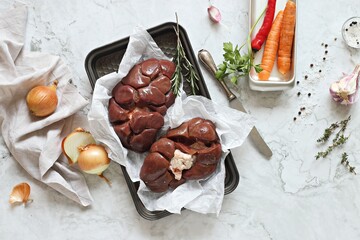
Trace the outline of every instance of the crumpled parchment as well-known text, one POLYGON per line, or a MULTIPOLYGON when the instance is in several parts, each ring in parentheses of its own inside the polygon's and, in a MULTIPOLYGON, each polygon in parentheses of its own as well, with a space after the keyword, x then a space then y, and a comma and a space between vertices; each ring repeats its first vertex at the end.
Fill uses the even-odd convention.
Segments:
MULTIPOLYGON (((248 115, 227 107, 220 106, 209 100, 201 96, 193 96, 187 97, 184 93, 181 97, 177 97, 174 105, 169 108, 165 117, 165 122, 162 132, 169 127, 177 127, 183 122, 195 117, 202 117, 210 120, 215 123, 222 146, 223 152, 221 161, 215 173, 206 180, 194 181, 189 181, 172 191, 160 194, 151 192, 141 180, 141 182, 138 194, 146 208, 151 211, 156 210, 166 210, 173 213, 180 213, 183 207, 201 213, 219 213, 224 195, 224 190, 225 168, 224 161, 229 149, 240 146, 246 138, 254 124, 253 118, 248 115)), ((113 87, 123 78, 136 63, 151 58, 165 59, 167 58, 146 30, 138 27, 130 37, 130 41, 125 54, 120 64, 118 73, 115 72, 98 79, 95 85, 91 107, 88 116, 90 126, 90 130, 96 140, 104 144, 108 147, 110 159, 126 167, 126 169, 132 181, 140 181, 139 174, 143 161, 147 153, 141 154, 125 149, 122 145, 108 119, 108 104, 113 87)))

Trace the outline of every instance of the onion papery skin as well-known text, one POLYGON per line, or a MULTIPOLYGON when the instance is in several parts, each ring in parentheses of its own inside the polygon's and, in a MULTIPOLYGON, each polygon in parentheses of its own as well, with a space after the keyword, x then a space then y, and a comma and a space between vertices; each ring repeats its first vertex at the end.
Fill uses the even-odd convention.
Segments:
POLYGON ((82 148, 77 161, 79 168, 86 173, 90 174, 94 174, 101 175, 103 171, 107 169, 110 164, 110 160, 106 151, 104 147, 100 145, 94 144, 90 144, 82 148))
POLYGON ((58 98, 56 92, 56 90, 57 82, 54 82, 54 84, 50 86, 37 86, 31 89, 28 93, 26 99, 27 105, 31 113, 35 116, 40 117, 44 117, 48 116, 53 113, 56 109, 58 104, 58 98))

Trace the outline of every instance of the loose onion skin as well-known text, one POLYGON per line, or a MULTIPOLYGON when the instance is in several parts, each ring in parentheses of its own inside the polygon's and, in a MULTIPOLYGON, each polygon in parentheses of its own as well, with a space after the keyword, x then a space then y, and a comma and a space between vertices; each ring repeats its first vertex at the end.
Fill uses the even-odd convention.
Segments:
POLYGON ((56 109, 57 108, 58 100, 56 92, 58 81, 55 80, 52 85, 48 86, 37 86, 31 89, 28 93, 26 99, 27 105, 31 113, 35 116, 40 117, 44 117, 48 116, 53 113, 56 109))
POLYGON ((110 163, 110 158, 109 160, 108 155, 104 147, 100 145, 94 144, 90 144, 80 149, 82 150, 78 157, 78 165, 81 170, 87 173, 92 174, 96 174, 100 176, 101 176, 103 171, 105 171, 108 167, 110 163))

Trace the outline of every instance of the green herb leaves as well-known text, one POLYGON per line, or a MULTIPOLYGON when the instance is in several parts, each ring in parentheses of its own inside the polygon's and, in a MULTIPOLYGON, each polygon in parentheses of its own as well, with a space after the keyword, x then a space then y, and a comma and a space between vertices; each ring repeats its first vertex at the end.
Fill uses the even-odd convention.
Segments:
POLYGON ((176 52, 174 60, 176 67, 175 72, 171 80, 171 88, 173 92, 175 95, 179 95, 182 79, 182 73, 184 69, 186 72, 183 76, 190 85, 192 94, 195 95, 197 90, 199 89, 197 83, 199 79, 199 78, 193 66, 189 60, 187 58, 183 47, 180 38, 180 36, 177 13, 176 16, 176 20, 177 24, 176 28, 174 27, 177 37, 177 45, 176 52))
POLYGON ((345 151, 342 155, 341 164, 345 166, 347 169, 348 167, 349 172, 350 172, 356 175, 355 168, 356 167, 351 166, 348 160, 348 155, 345 151))
MULTIPOLYGON (((318 143, 324 143, 328 141, 330 137, 335 131, 336 129, 340 128, 337 132, 335 136, 332 140, 332 144, 324 151, 318 152, 316 156, 315 157, 317 161, 320 158, 324 158, 337 147, 344 144, 347 140, 348 140, 349 136, 345 136, 344 133, 347 127, 347 125, 351 118, 351 116, 347 117, 349 118, 343 120, 339 122, 332 123, 329 127, 324 130, 324 133, 322 137, 318 139, 317 140, 318 143)), ((345 152, 343 152, 341 158, 341 164, 348 168, 349 172, 354 173, 356 176, 355 167, 351 166, 348 160, 348 154, 345 152)))
POLYGON ((236 45, 235 48, 231 42, 224 42, 223 45, 224 55, 223 53, 224 60, 222 64, 218 65, 218 70, 215 74, 217 79, 221 80, 225 77, 229 76, 232 83, 237 84, 238 78, 247 75, 250 71, 252 66, 255 68, 256 72, 260 72, 262 70, 259 64, 257 65, 253 65, 253 59, 251 49, 250 53, 241 55, 240 51, 244 45, 240 46, 236 45))
POLYGON ((324 158, 331 152, 332 152, 335 147, 342 145, 348 140, 349 136, 344 137, 344 133, 346 129, 347 125, 351 118, 351 116, 350 116, 346 119, 341 121, 340 123, 336 122, 330 125, 330 127, 326 128, 322 137, 318 139, 317 140, 318 143, 325 143, 330 137, 335 130, 340 127, 340 128, 336 134, 332 141, 332 145, 328 146, 328 148, 324 151, 316 153, 318 154, 314 157, 317 159, 322 158, 320 157, 324 158))

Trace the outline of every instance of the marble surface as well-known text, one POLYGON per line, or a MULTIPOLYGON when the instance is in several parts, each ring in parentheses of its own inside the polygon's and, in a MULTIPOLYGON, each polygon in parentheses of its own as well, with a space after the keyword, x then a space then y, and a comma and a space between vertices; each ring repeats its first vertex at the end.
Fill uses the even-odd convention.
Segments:
MULTIPOLYGON (((257 126, 273 150, 274 156, 268 161, 259 154, 251 141, 247 140, 241 147, 234 149, 233 153, 241 179, 235 191, 225 196, 220 216, 204 215, 185 210, 181 215, 172 215, 156 221, 148 221, 139 216, 135 208, 119 165, 113 164, 106 173, 113 183, 111 188, 94 176, 85 176, 95 202, 88 208, 82 207, 43 184, 31 178, 11 156, 2 138, 0 138, 0 239, 233 239, 360 239, 360 164, 357 154, 360 150, 360 131, 357 125, 360 120, 359 103, 349 107, 339 105, 332 101, 328 92, 329 84, 341 77, 343 72, 351 72, 356 64, 360 62, 360 52, 346 47, 342 39, 340 30, 344 21, 357 14, 360 4, 359 0, 340 1, 332 0, 324 1, 300 0, 298 4, 299 17, 298 26, 298 52, 296 80, 300 82, 292 89, 282 92, 256 92, 249 89, 247 79, 243 79, 236 88, 245 107, 257 120, 257 126), (324 129, 333 122, 343 119, 351 114, 352 118, 346 133, 351 135, 349 140, 342 148, 335 150, 325 159, 315 161, 314 155, 324 148, 316 143, 316 139, 321 136, 324 129), (23 181, 28 182, 32 188, 31 197, 35 201, 26 207, 11 207, 7 200, 13 185, 23 181), (351 165, 359 168, 358 175, 351 174, 339 163, 343 151, 348 152, 351 165), (304 111, 298 116, 301 107, 305 107, 304 111), (328 44, 327 50, 321 43, 328 44)), ((69 65, 74 75, 73 81, 83 96, 91 100, 92 92, 84 67, 85 56, 94 48, 128 36, 137 24, 147 28, 175 20, 175 12, 178 13, 180 24, 186 29, 195 52, 202 48, 210 49, 217 64, 222 60, 222 42, 229 41, 240 44, 244 42, 248 31, 248 0, 211 1, 222 12, 223 19, 220 25, 214 25, 209 21, 206 10, 210 1, 142 0, 85 0, 69 1, 23 0, 29 9, 25 49, 50 53, 61 56, 69 65)), ((204 77, 213 100, 222 104, 228 103, 217 83, 204 71, 204 77)), ((14 4, 14 0, 1 0, 0 11, 4 11, 14 4)))

